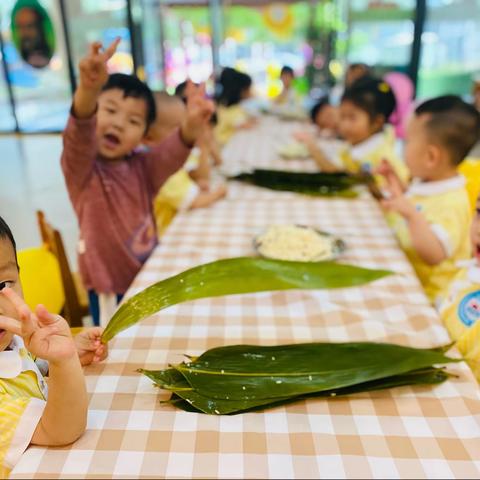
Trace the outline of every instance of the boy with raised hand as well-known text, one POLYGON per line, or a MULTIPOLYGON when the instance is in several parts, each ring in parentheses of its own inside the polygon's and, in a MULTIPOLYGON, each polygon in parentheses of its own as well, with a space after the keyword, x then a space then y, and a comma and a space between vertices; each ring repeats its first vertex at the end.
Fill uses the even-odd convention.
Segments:
POLYGON ((201 89, 190 90, 187 105, 187 112, 181 126, 160 144, 146 151, 137 149, 144 139, 149 127, 156 119, 155 101, 149 88, 135 76, 120 74, 107 75, 107 62, 114 55, 118 40, 104 50, 99 42, 91 45, 89 53, 80 63, 80 82, 75 94, 71 113, 64 135, 64 148, 61 162, 69 194, 80 225, 79 263, 82 279, 89 292, 90 305, 95 324, 100 323, 100 304, 106 321, 157 243, 152 204, 156 193, 166 180, 181 167, 189 155, 191 148, 202 133, 214 110, 213 103, 205 99, 201 89))

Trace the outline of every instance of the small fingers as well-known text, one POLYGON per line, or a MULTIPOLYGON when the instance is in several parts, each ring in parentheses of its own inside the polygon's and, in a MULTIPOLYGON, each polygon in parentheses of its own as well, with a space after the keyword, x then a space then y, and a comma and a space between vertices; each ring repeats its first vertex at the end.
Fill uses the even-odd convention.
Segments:
POLYGON ((21 297, 9 287, 3 289, 1 293, 7 297, 7 298, 13 305, 17 311, 18 314, 21 318, 30 316, 31 312, 29 308, 21 297))
POLYGON ((21 322, 13 318, 0 315, 0 329, 2 329, 17 335, 21 335, 21 328, 22 330, 21 322))
POLYGON ((106 60, 108 60, 115 54, 119 44, 120 44, 121 40, 120 36, 119 38, 118 36, 109 46, 104 52, 104 56, 106 60))

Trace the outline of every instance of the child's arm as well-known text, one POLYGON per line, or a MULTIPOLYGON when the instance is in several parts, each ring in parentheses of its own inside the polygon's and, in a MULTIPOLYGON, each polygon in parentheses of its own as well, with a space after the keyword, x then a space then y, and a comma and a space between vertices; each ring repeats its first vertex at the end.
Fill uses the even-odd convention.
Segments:
POLYGON ((42 306, 38 306, 35 313, 31 312, 23 300, 12 289, 6 288, 1 291, 15 307, 17 311, 19 320, 7 317, 0 316, 0 327, 22 337, 26 347, 32 354, 49 361, 49 391, 46 405, 32 438, 31 443, 39 445, 54 446, 65 445, 73 442, 79 438, 85 430, 88 404, 84 377, 68 324, 64 319, 56 315, 52 315, 42 306))
POLYGON ((421 212, 417 211, 415 207, 401 192, 397 192, 397 194, 393 194, 391 199, 381 201, 382 205, 385 209, 396 212, 403 216, 407 222, 412 243, 414 249, 422 260, 429 265, 436 265, 447 259, 447 252, 437 236, 433 231, 430 224, 421 212))
POLYGON ((299 141, 305 144, 310 154, 320 169, 324 172, 330 173, 331 172, 335 172, 339 170, 325 155, 321 149, 316 145, 314 139, 310 134, 302 132, 298 132, 293 136, 299 141))
POLYGON ((202 208, 207 207, 226 196, 227 192, 227 188, 225 185, 221 185, 214 190, 210 191, 200 191, 194 200, 191 204, 189 208, 190 209, 202 208))
POLYGON ((77 119, 89 118, 95 113, 97 105, 97 98, 108 78, 107 62, 113 56, 120 41, 118 37, 106 50, 102 52, 102 44, 99 42, 95 42, 90 45, 89 53, 80 61, 79 66, 80 75, 79 78, 79 85, 74 95, 73 104, 73 113, 77 119))
POLYGON ((187 113, 180 129, 176 131, 162 142, 154 147, 146 154, 147 166, 149 177, 155 192, 162 186, 166 179, 180 169, 187 159, 192 147, 200 137, 214 111, 214 103, 205 98, 205 86, 197 87, 190 83, 186 90, 187 98, 187 113))

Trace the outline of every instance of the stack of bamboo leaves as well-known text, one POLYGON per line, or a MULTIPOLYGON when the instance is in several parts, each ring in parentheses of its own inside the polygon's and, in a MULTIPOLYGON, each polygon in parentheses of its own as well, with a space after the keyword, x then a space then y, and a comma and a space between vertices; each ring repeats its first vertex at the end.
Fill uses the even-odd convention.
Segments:
POLYGON ((450 374, 435 366, 457 361, 444 355, 443 349, 417 349, 390 344, 372 343, 311 343, 277 346, 262 346, 240 345, 215 348, 207 351, 199 357, 161 371, 140 370, 161 388, 173 393, 169 402, 184 410, 209 414, 233 414, 261 408, 267 408, 314 396, 329 397, 410 385, 426 384, 433 385, 445 381, 450 374))

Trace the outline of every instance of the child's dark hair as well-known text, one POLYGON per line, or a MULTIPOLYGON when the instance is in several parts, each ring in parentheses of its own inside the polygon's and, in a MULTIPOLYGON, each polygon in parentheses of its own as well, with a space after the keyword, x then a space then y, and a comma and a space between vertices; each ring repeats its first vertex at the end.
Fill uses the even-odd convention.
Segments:
POLYGON ((146 124, 147 129, 156 120, 156 107, 154 97, 149 87, 136 76, 119 73, 111 74, 103 87, 101 91, 105 91, 115 89, 119 89, 124 92, 124 97, 131 97, 145 100, 147 109, 146 124))
POLYGON ((342 102, 349 101, 359 108, 367 113, 372 121, 379 115, 383 116, 386 123, 396 107, 396 100, 392 89, 388 83, 380 79, 369 77, 363 77, 355 82, 351 87, 346 90, 342 97, 342 102))
MULTIPOLYGON (((12 233, 9 227, 2 217, 0 215, 0 239, 2 239, 6 238, 11 243, 14 250, 15 256, 16 261, 17 259, 16 244, 12 233)), ((18 266, 18 261, 17 264, 18 266)))
POLYGON ((416 116, 426 115, 430 116, 425 125, 428 134, 432 136, 434 141, 437 141, 447 149, 454 165, 459 165, 468 154, 472 148, 480 139, 480 114, 474 106, 463 101, 460 97, 453 95, 445 95, 428 100, 417 107, 415 111, 416 116))
POLYGON ((242 98, 242 93, 250 89, 252 82, 252 78, 246 74, 228 67, 223 70, 219 80, 220 91, 217 99, 218 103, 228 107, 239 103, 242 98))
POLYGON ((315 123, 318 113, 326 106, 330 105, 330 102, 328 96, 325 96, 320 99, 313 107, 310 112, 310 116, 313 123, 315 123))
POLYGON ((295 76, 293 68, 289 66, 283 66, 280 73, 281 76, 285 74, 291 75, 293 77, 295 76))

